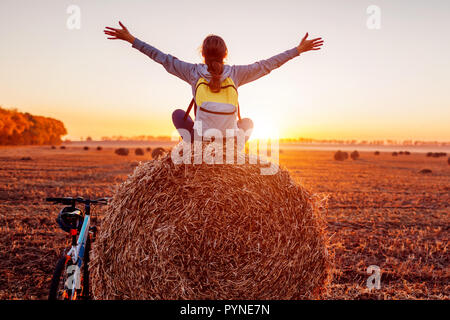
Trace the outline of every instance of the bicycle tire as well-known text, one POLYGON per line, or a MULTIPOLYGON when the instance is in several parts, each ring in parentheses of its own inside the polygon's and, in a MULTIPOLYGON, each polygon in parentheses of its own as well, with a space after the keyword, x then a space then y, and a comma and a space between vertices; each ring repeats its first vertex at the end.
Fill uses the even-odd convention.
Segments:
MULTIPOLYGON (((65 289, 65 283, 67 279, 63 276, 67 274, 67 269, 68 265, 73 265, 71 259, 66 257, 61 257, 58 261, 53 274, 51 281, 50 289, 49 293, 48 300, 71 300, 72 294, 72 289, 65 289)), ((83 264, 82 271, 81 288, 76 290, 74 297, 73 295, 74 300, 82 299, 84 300, 89 299, 89 277, 88 264, 86 259, 83 264)), ((89 260, 89 256, 87 256, 88 261, 89 260)))
POLYGON ((67 261, 67 257, 64 256, 59 259, 56 266, 52 276, 48 300, 57 300, 59 291, 59 287, 61 282, 61 278, 63 274, 63 272, 66 268, 67 261))
MULTIPOLYGON (((67 267, 68 262, 72 263, 70 259, 63 255, 58 261, 53 274, 51 281, 50 289, 49 293, 48 300, 58 300, 60 291, 60 287, 61 283, 64 287, 64 282, 61 282, 63 276, 67 267)), ((84 259, 82 269, 81 290, 76 291, 75 299, 80 298, 84 300, 90 300, 89 271, 89 266, 90 254, 91 242, 90 235, 87 239, 84 259)), ((71 291, 67 293, 71 296, 71 291)), ((64 299, 69 297, 63 297, 64 299)))

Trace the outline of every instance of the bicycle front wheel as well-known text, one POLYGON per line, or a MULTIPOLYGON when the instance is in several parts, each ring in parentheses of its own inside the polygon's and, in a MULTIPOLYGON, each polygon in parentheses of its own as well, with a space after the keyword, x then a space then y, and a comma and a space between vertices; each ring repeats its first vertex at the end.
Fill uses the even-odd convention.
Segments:
POLYGON ((50 290, 48 298, 50 300, 71 300, 88 299, 90 298, 89 285, 89 271, 88 267, 90 248, 90 239, 88 238, 86 247, 84 260, 79 275, 79 287, 73 291, 73 281, 76 281, 75 276, 76 268, 70 256, 61 257, 58 261, 51 280, 50 290))
POLYGON ((70 299, 70 296, 65 287, 65 285, 67 278, 66 276, 68 271, 68 266, 72 264, 70 257, 63 256, 59 259, 55 268, 51 281, 50 290, 48 298, 50 300, 63 300, 70 299))

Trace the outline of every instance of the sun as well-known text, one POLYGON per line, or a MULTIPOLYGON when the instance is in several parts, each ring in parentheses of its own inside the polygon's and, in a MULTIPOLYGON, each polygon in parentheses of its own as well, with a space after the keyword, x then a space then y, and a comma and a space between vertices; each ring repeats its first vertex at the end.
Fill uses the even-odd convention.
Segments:
POLYGON ((271 139, 279 139, 279 128, 278 124, 271 119, 263 115, 259 115, 252 118, 254 124, 254 128, 251 135, 250 140, 254 140, 258 139, 262 140, 271 139))

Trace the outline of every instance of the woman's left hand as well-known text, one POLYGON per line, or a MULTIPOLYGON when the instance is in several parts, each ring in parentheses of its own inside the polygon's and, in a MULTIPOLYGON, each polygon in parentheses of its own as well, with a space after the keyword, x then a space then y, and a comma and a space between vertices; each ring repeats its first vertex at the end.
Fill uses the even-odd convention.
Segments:
POLYGON ((105 27, 104 33, 109 36, 108 39, 113 40, 117 40, 117 39, 126 41, 132 43, 133 43, 135 38, 134 38, 125 26, 119 21, 119 25, 123 28, 122 29, 118 29, 109 27, 105 27))
POLYGON ((306 34, 297 48, 299 54, 312 50, 320 50, 321 46, 323 45, 323 41, 322 38, 316 38, 311 40, 307 40, 308 34, 307 32, 306 34))

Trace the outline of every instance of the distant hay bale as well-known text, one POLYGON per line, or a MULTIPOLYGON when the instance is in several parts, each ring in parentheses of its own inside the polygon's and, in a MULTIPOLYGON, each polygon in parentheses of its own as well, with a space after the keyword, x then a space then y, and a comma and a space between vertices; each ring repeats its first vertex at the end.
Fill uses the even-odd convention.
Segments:
POLYGON ((129 152, 129 149, 127 148, 119 148, 115 150, 115 152, 117 155, 124 156, 128 156, 129 152))
POLYGON ((449 156, 447 163, 448 161, 448 165, 450 165, 450 158, 449 156))
POLYGON ((101 151, 103 148, 101 146, 97 146, 96 150, 99 151, 101 151))
POLYGON ((51 149, 56 149, 56 146, 53 145, 52 144, 51 149))
POLYGON ((394 156, 394 157, 398 156, 398 153, 394 151, 393 153, 392 151, 392 156, 394 156))
POLYGON ((147 152, 151 152, 152 148, 151 147, 147 147, 146 150, 147 152))
POLYGON ((334 154, 334 159, 338 161, 343 161, 347 159, 348 159, 348 154, 347 152, 343 152, 339 150, 334 154))
POLYGON ((405 153, 403 151, 399 151, 398 153, 399 155, 403 155, 405 153))
POLYGON ((60 149, 66 149, 66 146, 60 146, 60 149))
POLYGON ((142 156, 144 155, 144 150, 140 148, 136 148, 135 151, 135 155, 142 156))
POLYGON ((439 157, 443 157, 447 156, 447 153, 443 152, 435 152, 437 153, 432 153, 432 156, 437 158, 439 157))
POLYGON ((261 175, 259 165, 174 165, 169 154, 161 159, 141 163, 127 180, 119 186, 103 219, 98 237, 94 243, 91 259, 91 276, 94 299, 317 299, 329 280, 330 261, 324 229, 323 211, 326 205, 324 201, 294 182, 286 170, 280 169, 275 175, 261 175))
POLYGON ((84 150, 89 150, 89 147, 88 146, 84 146, 83 149, 84 150))
POLYGON ((432 170, 430 169, 423 169, 419 171, 419 173, 424 174, 428 174, 432 173, 432 170))
POLYGON ((27 156, 25 157, 23 157, 19 160, 26 161, 30 161, 33 159, 31 157, 27 156))
POLYGON ((350 155, 350 156, 353 160, 357 160, 360 156, 358 151, 354 150, 356 151, 353 151, 350 155))
POLYGON ((427 155, 425 156, 429 157, 432 157, 433 156, 433 152, 429 152, 425 154, 427 155))
POLYGON ((411 153, 408 151, 404 151, 405 156, 406 155, 410 155, 411 153))
POLYGON ((155 148, 152 152, 152 158, 156 160, 163 156, 166 152, 164 148, 160 147, 155 148))
POLYGON ((379 151, 375 151, 374 154, 374 155, 378 155, 376 156, 380 155, 380 152, 379 151))

